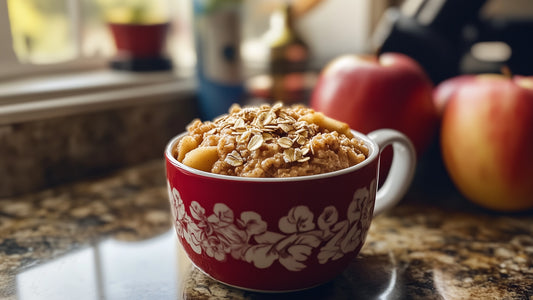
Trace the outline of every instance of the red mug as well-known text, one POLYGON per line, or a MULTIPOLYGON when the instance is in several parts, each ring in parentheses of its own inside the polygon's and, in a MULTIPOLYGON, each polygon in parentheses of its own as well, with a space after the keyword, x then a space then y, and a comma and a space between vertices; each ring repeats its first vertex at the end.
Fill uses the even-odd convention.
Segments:
POLYGON ((179 241, 192 263, 203 272, 214 279, 227 285, 254 291, 283 292, 305 289, 330 281, 343 272, 362 247, 371 223, 372 217, 393 206, 405 195, 413 178, 416 161, 415 151, 409 139, 401 133, 390 129, 381 129, 366 135, 352 130, 353 135, 365 142, 370 154, 363 162, 345 169, 317 175, 283 178, 250 178, 215 174, 194 169, 177 161, 171 154, 172 147, 187 133, 179 135, 170 141, 165 150, 167 183, 174 227, 179 241), (394 156, 390 172, 383 186, 377 188, 380 151, 389 144, 393 146, 394 156))

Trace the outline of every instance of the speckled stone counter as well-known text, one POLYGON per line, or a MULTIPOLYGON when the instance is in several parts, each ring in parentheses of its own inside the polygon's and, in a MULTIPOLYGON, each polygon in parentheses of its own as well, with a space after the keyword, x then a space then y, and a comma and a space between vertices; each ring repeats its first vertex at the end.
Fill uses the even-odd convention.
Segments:
POLYGON ((495 214, 470 205, 454 194, 444 194, 437 196, 422 190, 412 191, 398 207, 374 219, 364 249, 343 274, 333 281, 310 290, 286 294, 264 294, 248 292, 228 287, 207 277, 191 265, 177 244, 170 222, 163 161, 155 160, 105 177, 83 181, 13 198, 0 199, 0 298, 4 299, 529 299, 533 299, 533 213, 509 214, 495 214))

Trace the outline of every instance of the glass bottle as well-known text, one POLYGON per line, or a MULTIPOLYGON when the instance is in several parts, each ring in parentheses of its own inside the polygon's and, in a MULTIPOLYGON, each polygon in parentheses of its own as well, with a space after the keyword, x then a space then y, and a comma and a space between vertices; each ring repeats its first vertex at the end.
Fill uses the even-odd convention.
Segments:
POLYGON ((271 23, 271 29, 276 33, 269 46, 270 53, 269 62, 269 69, 272 79, 271 94, 272 102, 281 101, 286 103, 301 102, 305 101, 305 72, 307 71, 310 53, 308 46, 295 28, 293 11, 290 3, 285 2, 277 12, 272 16, 271 23))

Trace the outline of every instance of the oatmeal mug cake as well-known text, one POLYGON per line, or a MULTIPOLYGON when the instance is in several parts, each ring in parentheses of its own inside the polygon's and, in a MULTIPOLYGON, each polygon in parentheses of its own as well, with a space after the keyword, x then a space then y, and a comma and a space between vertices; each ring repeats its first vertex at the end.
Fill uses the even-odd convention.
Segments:
POLYGON ((373 216, 393 207, 406 193, 414 175, 416 160, 414 148, 406 136, 395 130, 379 129, 366 135, 350 129, 347 124, 329 118, 302 105, 286 107, 277 104, 272 106, 231 107, 228 114, 209 122, 193 121, 184 132, 172 138, 165 148, 166 177, 172 220, 178 240, 187 256, 199 270, 218 281, 228 285, 253 291, 276 292, 288 292, 314 287, 338 277, 357 256, 364 244, 373 216), (380 149, 392 146, 394 160, 384 184, 385 188, 378 188, 380 149))
POLYGON ((347 124, 330 118, 302 105, 284 106, 279 103, 272 106, 268 105, 243 107, 235 104, 229 109, 229 113, 211 121, 194 120, 187 128, 188 133, 172 148, 172 155, 180 162, 190 167, 204 171, 218 174, 247 177, 292 177, 318 174, 340 170, 357 164, 368 158, 369 150, 362 141, 354 137, 347 124))

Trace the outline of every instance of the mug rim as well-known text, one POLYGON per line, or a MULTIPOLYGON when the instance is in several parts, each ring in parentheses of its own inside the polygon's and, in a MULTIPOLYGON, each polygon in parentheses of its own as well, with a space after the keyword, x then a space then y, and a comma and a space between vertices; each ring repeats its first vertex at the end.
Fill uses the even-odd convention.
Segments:
POLYGON ((281 182, 304 181, 328 178, 338 176, 356 171, 363 168, 367 165, 371 163, 378 157, 380 149, 376 142, 371 139, 367 135, 352 129, 349 130, 354 134, 354 136, 362 140, 369 149, 370 155, 362 162, 347 168, 325 173, 311 175, 287 177, 271 177, 267 178, 261 177, 245 177, 212 173, 196 169, 188 166, 180 162, 172 155, 171 151, 174 145, 182 138, 188 134, 187 130, 173 137, 167 144, 165 148, 165 155, 166 161, 178 168, 201 177, 216 179, 228 181, 245 182, 281 182))

